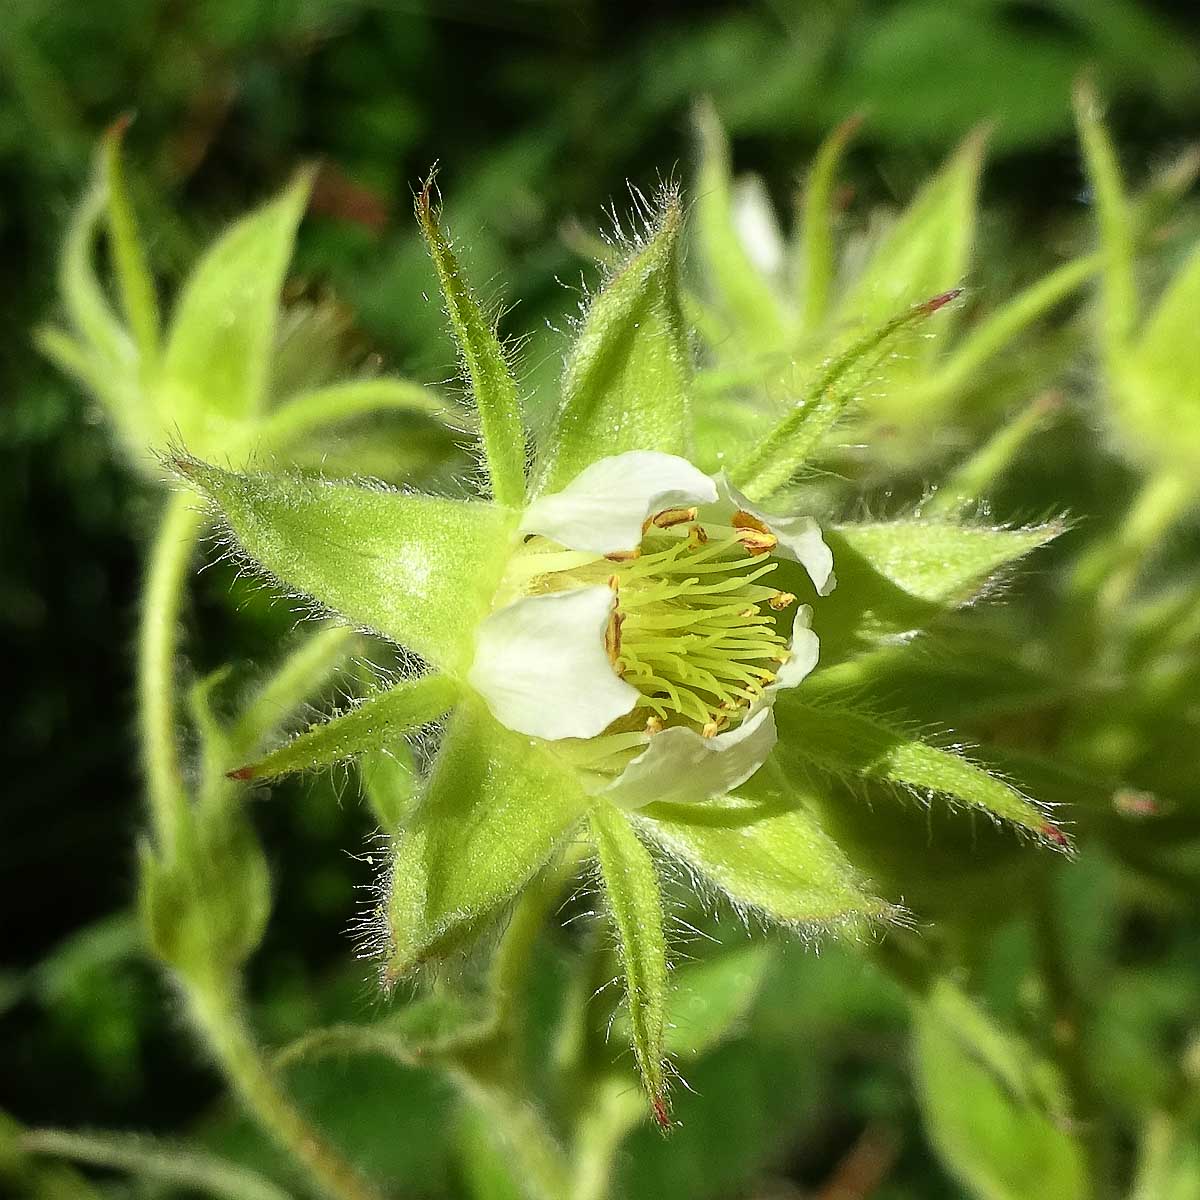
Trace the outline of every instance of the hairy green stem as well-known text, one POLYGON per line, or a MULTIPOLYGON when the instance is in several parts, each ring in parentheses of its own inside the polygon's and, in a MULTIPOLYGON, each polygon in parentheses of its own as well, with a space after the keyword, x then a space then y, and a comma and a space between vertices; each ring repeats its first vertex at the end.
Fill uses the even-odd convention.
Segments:
POLYGON ((1116 1182, 1112 1131, 1105 1119, 1104 1108, 1092 1079, 1084 1037, 1086 1006, 1071 975, 1055 910, 1051 878, 1047 876, 1040 880, 1033 908, 1034 929, 1040 969, 1047 993, 1054 1054, 1068 1091, 1073 1115, 1079 1126, 1079 1141, 1085 1153, 1093 1200, 1105 1200, 1115 1194, 1116 1182))
POLYGON ((321 1135, 311 1125, 291 1101, 250 1033, 241 1010, 236 982, 202 984, 185 980, 190 1011, 203 1039, 246 1108, 279 1145, 305 1167, 326 1196, 334 1200, 381 1200, 381 1193, 321 1135))
POLYGON ((190 1147, 138 1135, 90 1132, 86 1133, 55 1129, 33 1129, 19 1136, 20 1146, 29 1153, 59 1158, 82 1164, 122 1171, 182 1189, 194 1190, 230 1200, 288 1200, 288 1194, 255 1171, 190 1147))
POLYGON ((194 494, 182 493, 173 494, 166 505, 152 546, 144 584, 138 647, 138 690, 142 761, 152 824, 157 843, 168 856, 173 853, 180 838, 188 801, 178 754, 176 722, 175 678, 179 623, 184 587, 197 538, 205 519, 194 494))

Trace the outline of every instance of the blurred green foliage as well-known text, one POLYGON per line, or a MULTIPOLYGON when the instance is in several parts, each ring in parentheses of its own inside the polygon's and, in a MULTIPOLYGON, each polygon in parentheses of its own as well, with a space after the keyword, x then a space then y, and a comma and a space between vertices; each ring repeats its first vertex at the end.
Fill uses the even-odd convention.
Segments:
MULTIPOLYGON (((822 511, 906 512, 989 481, 989 514, 1008 523, 1068 513, 1074 527, 1001 604, 942 620, 927 652, 853 680, 879 707, 1002 745, 995 764, 1037 796, 1069 803, 1085 852, 1052 872, 1028 866, 1011 837, 960 816, 863 808, 849 791, 829 818, 850 845, 886 821, 891 852, 870 864, 880 878, 906 880, 905 901, 937 920, 915 953, 955 967, 916 1012, 888 969, 841 948, 779 945, 761 962, 730 919, 681 908, 679 917, 727 946, 691 941, 677 973, 694 1043, 676 1048, 690 1086, 684 1124, 669 1141, 638 1127, 616 1157, 622 1195, 695 1197, 767 1194, 783 1178, 812 1191, 857 1168, 864 1197, 1074 1196, 1077 1151, 1061 1095, 1079 1088, 1105 1117, 1106 1154, 1137 1200, 1200 1195, 1195 734, 1198 708, 1194 402, 1196 212, 1187 153, 1200 116, 1200 43, 1192 10, 1125 0, 783 1, 639 6, 545 0, 508 4, 121 0, 107 5, 5 0, 0 7, 0 311, 9 334, 1 348, 0 613, 14 687, 1 853, 8 959, 0 976, 0 1106, 28 1124, 135 1128, 180 1136, 299 1191, 294 1171, 225 1100, 206 1065, 185 1047, 168 992, 144 960, 131 915, 134 831, 142 824, 128 659, 142 548, 157 498, 118 463, 95 410, 33 350, 33 327, 58 318, 57 254, 102 131, 128 110, 128 184, 163 289, 173 293, 211 234, 309 161, 320 162, 274 358, 289 395, 349 373, 442 382, 454 361, 410 202, 413 185, 440 158, 450 224, 485 295, 520 302, 503 327, 529 338, 529 390, 557 376, 564 319, 603 199, 673 170, 695 201, 689 271, 713 421, 732 441, 744 406, 774 405, 816 368, 789 317, 797 290, 794 245, 774 270, 713 260, 713 168, 727 134, 729 207, 804 234, 795 185, 829 131, 856 111, 866 119, 826 194, 836 201, 837 262, 864 264, 937 163, 967 163, 955 203, 927 225, 927 259, 907 267, 890 301, 971 283, 960 328, 871 373, 868 403, 825 444, 824 470, 802 494, 822 511), (1009 298, 1099 254, 987 357, 987 370, 932 385, 1009 298), (1112 105, 1120 172, 1086 93, 1078 97, 1086 168, 1075 145, 1072 86, 1083 70, 1112 105), (983 123, 991 123, 980 208, 971 149, 949 157, 983 123), (692 113, 701 96, 713 104, 700 168, 694 169, 692 113), (1005 439, 1031 401, 1038 418, 1005 439)), ((346 858, 376 823, 347 776, 282 785, 249 811, 272 862, 274 914, 249 975, 256 1029, 267 1045, 379 1015, 342 930, 370 868, 346 858)), ((298 1099, 347 1151, 404 1195, 509 1197, 507 1162, 445 1083, 427 1071, 344 1051, 285 1068, 298 1099)), ((582 1041, 608 1047, 610 1128, 633 1128, 620 1029, 605 1043, 606 1002, 581 1003, 613 970, 585 919, 546 929, 532 971, 530 1070, 547 1089, 582 1041)), ((199 578, 185 647, 198 679, 232 661, 239 673, 210 680, 216 711, 243 715, 274 677, 246 666, 273 660, 295 617, 221 563, 199 578)), ((410 481, 454 458, 451 438, 390 416, 351 424, 318 450, 326 470, 410 481)), ((23 1196, 132 1195, 119 1176, 25 1154, 11 1125, 0 1128, 0 1177, 23 1196)), ((352 669, 314 692, 363 689, 352 669)), ((146 1195, 170 1194, 145 1163, 146 1195)))

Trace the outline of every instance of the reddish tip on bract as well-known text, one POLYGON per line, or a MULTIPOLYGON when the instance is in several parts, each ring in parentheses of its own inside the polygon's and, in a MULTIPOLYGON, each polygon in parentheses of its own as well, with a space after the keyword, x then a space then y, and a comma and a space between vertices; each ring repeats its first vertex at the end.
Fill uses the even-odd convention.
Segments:
POLYGON ((254 778, 255 772, 253 766, 248 765, 226 772, 226 777, 232 780, 241 781, 245 781, 254 778))
POLYGON ((1043 837, 1055 845, 1065 849, 1070 847, 1070 840, 1061 828, 1049 822, 1044 822, 1041 827, 1040 831, 1043 837))
POLYGON ((664 1096, 656 1095, 651 1098, 651 1104, 654 1120, 663 1132, 669 1131, 672 1125, 668 1106, 664 1096))
POLYGON ((963 288, 959 287, 945 292, 930 299, 919 305, 920 310, 927 315, 934 313, 946 305, 959 298, 963 293, 963 288))

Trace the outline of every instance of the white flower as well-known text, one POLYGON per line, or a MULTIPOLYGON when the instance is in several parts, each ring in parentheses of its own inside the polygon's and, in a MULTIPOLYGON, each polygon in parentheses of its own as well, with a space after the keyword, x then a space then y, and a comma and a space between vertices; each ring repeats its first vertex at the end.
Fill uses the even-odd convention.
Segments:
POLYGON ((755 507, 722 476, 708 477, 683 458, 658 452, 635 451, 599 460, 558 493, 539 497, 524 512, 519 528, 525 540, 513 556, 490 615, 481 624, 469 681, 501 723, 521 733, 557 742, 611 801, 632 809, 656 801, 694 801, 724 794, 748 779, 765 760, 777 739, 771 706, 779 689, 795 686, 815 667, 819 648, 809 605, 799 605, 788 638, 776 631, 776 613, 794 604, 796 597, 763 584, 782 558, 801 563, 821 597, 835 586, 831 553, 812 517, 776 517, 755 507))

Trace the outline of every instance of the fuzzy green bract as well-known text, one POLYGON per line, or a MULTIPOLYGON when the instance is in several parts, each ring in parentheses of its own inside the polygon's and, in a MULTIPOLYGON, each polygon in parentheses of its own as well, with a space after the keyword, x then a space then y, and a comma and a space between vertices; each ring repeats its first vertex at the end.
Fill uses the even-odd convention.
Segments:
MULTIPOLYGON (((661 869, 671 863, 706 898, 801 935, 861 936, 906 917, 904 879, 873 880, 862 844, 838 842, 830 782, 913 793, 932 805, 979 810, 1052 846, 1067 840, 1035 802, 940 740, 893 728, 850 694, 822 692, 821 676, 904 646, 892 641, 983 595, 994 576, 1052 538, 1057 525, 1005 530, 938 519, 835 525, 824 542, 817 524, 782 498, 856 400, 857 382, 895 339, 936 321, 950 294, 922 297, 911 288, 945 289, 961 271, 979 147, 971 143, 892 233, 898 271, 916 272, 907 290, 879 261, 837 311, 858 313, 859 327, 787 412, 759 416, 753 446, 728 475, 707 475, 685 459, 698 440, 678 263, 684 208, 671 193, 587 307, 565 364, 561 394, 534 449, 533 502, 525 498, 526 418, 496 323, 482 311, 425 191, 417 204, 473 399, 489 500, 417 494, 297 473, 233 471, 181 454, 173 462, 181 480, 207 497, 229 546, 301 602, 391 640, 419 659, 397 683, 257 758, 230 765, 237 779, 319 768, 361 754, 370 803, 393 838, 378 900, 361 922, 386 986, 465 951, 569 847, 594 853, 627 993, 626 1029, 655 1117, 668 1126, 667 1054, 688 1044, 670 1029, 670 981, 661 869), (419 782, 399 738, 415 734, 431 764, 419 782), (537 687, 544 670, 549 718, 521 687, 537 687), (697 704, 686 698, 697 687, 719 698, 697 704)), ((717 164, 702 213, 713 253, 731 203, 717 164)), ((766 285, 729 296, 743 319, 767 304, 766 285)), ((234 245, 297 204, 294 192, 232 237, 234 245)), ((728 284, 740 259, 728 254, 713 269, 728 284)), ((914 883, 924 875, 918 855, 906 864, 914 883)), ((709 153, 719 153, 719 130, 707 126, 709 153)), ((238 375, 241 396, 259 375, 238 375)), ((762 331, 781 337, 783 316, 762 331)), ((810 322, 826 305, 804 305, 810 322)))

